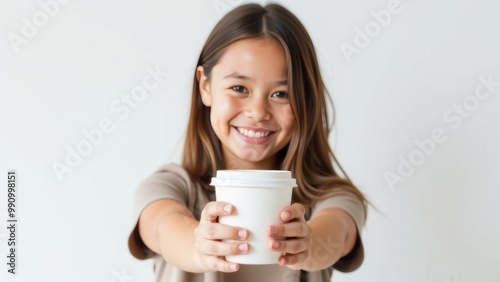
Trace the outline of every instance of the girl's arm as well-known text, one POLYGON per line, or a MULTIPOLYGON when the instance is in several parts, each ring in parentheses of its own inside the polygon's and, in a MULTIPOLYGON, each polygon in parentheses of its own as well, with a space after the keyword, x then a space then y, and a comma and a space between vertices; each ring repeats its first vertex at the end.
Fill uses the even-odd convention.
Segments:
POLYGON ((311 227, 312 233, 311 238, 312 242, 308 259, 304 265, 304 270, 310 271, 323 269, 332 265, 342 257, 348 254, 355 246, 357 234, 357 229, 353 219, 344 211, 338 208, 328 208, 318 212, 313 218, 308 221, 308 225, 311 227))
POLYGON ((247 244, 235 243, 229 244, 218 241, 224 239, 247 240, 248 231, 235 227, 231 227, 216 223, 217 216, 231 214, 234 209, 231 205, 220 202, 211 202, 207 204, 202 212, 200 222, 197 221, 190 210, 179 202, 169 199, 162 199, 149 204, 142 212, 139 219, 139 233, 146 246, 153 251, 161 255, 169 263, 185 271, 192 272, 202 272, 215 271, 232 272, 238 270, 240 265, 228 262, 217 257, 244 253, 249 249, 247 244))
POLYGON ((279 263, 287 266, 292 269, 302 269, 308 271, 316 271, 329 267, 351 251, 355 245, 357 232, 356 226, 352 218, 343 210, 336 208, 327 208, 318 212, 306 223, 304 219, 305 209, 301 204, 293 204, 282 211, 280 217, 287 223, 271 226, 268 232, 273 239, 270 243, 270 247, 274 250, 287 253, 280 258, 279 263), (278 237, 288 237, 288 240, 279 240, 278 237))

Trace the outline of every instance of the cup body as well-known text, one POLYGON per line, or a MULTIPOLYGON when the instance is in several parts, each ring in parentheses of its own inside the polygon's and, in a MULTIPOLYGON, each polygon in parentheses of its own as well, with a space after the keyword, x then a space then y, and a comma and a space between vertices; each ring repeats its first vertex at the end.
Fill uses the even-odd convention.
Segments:
POLYGON ((279 214, 282 209, 290 205, 292 195, 292 191, 296 184, 289 171, 269 170, 222 170, 217 172, 217 177, 213 178, 211 185, 214 185, 216 190, 216 200, 231 203, 235 208, 235 212, 231 215, 219 217, 219 223, 231 226, 236 226, 245 228, 249 230, 249 236, 248 241, 250 248, 248 253, 231 256, 226 256, 226 260, 233 262, 244 264, 272 264, 277 263, 281 253, 269 249, 268 244, 270 240, 267 234, 268 225, 283 223, 280 219, 279 214))

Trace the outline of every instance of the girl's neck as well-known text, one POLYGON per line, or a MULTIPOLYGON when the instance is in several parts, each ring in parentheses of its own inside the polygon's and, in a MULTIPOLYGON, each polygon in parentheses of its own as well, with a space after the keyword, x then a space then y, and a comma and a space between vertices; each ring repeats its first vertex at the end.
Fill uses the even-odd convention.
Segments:
POLYGON ((225 158, 225 169, 243 169, 264 170, 273 170, 277 169, 275 163, 275 159, 274 157, 258 162, 249 162, 239 159, 231 159, 225 158))

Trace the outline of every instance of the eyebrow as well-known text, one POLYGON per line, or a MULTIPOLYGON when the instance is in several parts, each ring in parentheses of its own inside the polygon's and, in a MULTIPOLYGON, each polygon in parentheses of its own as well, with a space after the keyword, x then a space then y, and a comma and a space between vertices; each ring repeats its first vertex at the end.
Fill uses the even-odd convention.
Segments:
MULTIPOLYGON (((236 79, 244 80, 248 80, 252 81, 253 79, 244 75, 241 74, 237 72, 234 72, 230 74, 223 77, 223 79, 231 78, 236 79)), ((274 84, 279 86, 283 85, 287 85, 287 79, 283 79, 285 80, 280 80, 275 82, 274 84)))

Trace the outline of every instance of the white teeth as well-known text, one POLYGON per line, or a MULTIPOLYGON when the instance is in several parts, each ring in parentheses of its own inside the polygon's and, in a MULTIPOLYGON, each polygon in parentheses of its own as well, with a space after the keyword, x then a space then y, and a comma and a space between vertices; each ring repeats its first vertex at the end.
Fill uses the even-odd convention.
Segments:
POLYGON ((256 131, 245 129, 246 128, 241 128, 237 127, 238 131, 243 135, 248 136, 246 137, 256 138, 260 138, 268 136, 270 134, 269 130, 268 132, 258 132, 260 131, 254 132, 256 131))

